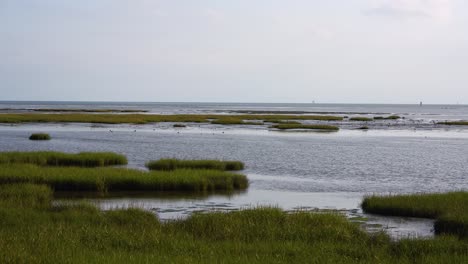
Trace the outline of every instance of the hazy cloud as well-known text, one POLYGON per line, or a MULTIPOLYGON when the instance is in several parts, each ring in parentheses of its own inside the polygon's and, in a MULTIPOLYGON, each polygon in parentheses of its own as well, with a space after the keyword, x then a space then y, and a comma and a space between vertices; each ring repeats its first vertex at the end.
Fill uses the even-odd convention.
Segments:
POLYGON ((396 17, 425 17, 432 18, 438 21, 447 22, 452 19, 453 0, 372 0, 371 7, 365 11, 365 14, 370 15, 382 15, 396 17))

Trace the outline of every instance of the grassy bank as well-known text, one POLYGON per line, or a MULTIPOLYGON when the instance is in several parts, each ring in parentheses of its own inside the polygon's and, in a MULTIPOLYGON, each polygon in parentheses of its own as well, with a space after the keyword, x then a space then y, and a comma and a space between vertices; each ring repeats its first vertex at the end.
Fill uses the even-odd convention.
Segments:
POLYGON ((454 192, 442 194, 420 194, 408 195, 386 196, 374 196, 366 197, 362 203, 362 207, 365 212, 387 215, 431 218, 436 219, 435 228, 436 233, 445 233, 456 234, 468 238, 468 192, 454 192))
POLYGON ((257 122, 249 121, 244 121, 243 119, 234 117, 225 117, 221 118, 211 121, 211 124, 230 125, 263 125, 263 122, 261 121, 255 121, 257 122))
POLYGON ((154 192, 173 191, 180 191, 199 192, 223 190, 229 191, 246 189, 248 186, 248 181, 245 175, 236 174, 227 172, 211 170, 178 170, 167 172, 158 171, 148 172, 136 170, 120 168, 106 168, 52 167, 40 167, 35 165, 23 164, 15 164, 11 165, 0 165, 0 184, 23 183, 44 184, 49 186, 56 191, 89 192, 97 192, 140 191, 154 192))
POLYGON ((375 120, 373 118, 363 117, 352 117, 348 119, 351 121, 357 121, 366 122, 375 120))
POLYGON ((343 118, 339 116, 317 115, 162 115, 140 114, 89 114, 67 113, 43 114, 45 113, 29 113, 25 114, 0 114, 0 123, 17 123, 32 122, 45 123, 49 122, 60 123, 66 122, 87 123, 121 124, 121 123, 138 124, 142 124, 160 122, 172 122, 179 123, 188 122, 207 123, 214 122, 229 123, 238 122, 246 120, 261 120, 265 121, 274 120, 312 120, 335 121, 341 121, 343 118))
POLYGON ((468 126, 468 121, 448 121, 444 122, 440 122, 437 124, 448 125, 453 125, 464 126, 468 126))
MULTIPOLYGON (((3 263, 100 263, 466 263, 468 259, 468 242, 451 237, 424 240, 405 240, 393 243, 385 234, 369 235, 340 215, 331 213, 313 213, 303 212, 287 213, 275 208, 259 208, 227 213, 196 214, 187 219, 161 223, 152 213, 135 209, 100 211, 94 207, 86 204, 68 205, 51 205, 50 190, 43 186, 36 187, 16 185, 9 188, 9 193, 16 191, 23 194, 19 196, 7 195, 0 208, 0 258, 3 263), (29 206, 25 203, 20 209, 17 205, 20 200, 43 196, 42 204, 29 206), (29 192, 32 197, 26 198, 29 192)), ((4 197, 1 190, 6 187, 0 185, 0 196, 4 197)))
POLYGON ((92 167, 106 166, 119 165, 123 165, 127 164, 127 160, 125 156, 119 154, 107 152, 84 152, 75 154, 67 153, 43 151, 41 152, 0 152, 0 164, 14 164, 19 163, 32 164, 44 166, 69 166, 92 167))
POLYGON ((313 125, 299 124, 290 123, 288 124, 280 124, 272 126, 272 128, 275 128, 283 130, 298 129, 303 129, 318 130, 322 130, 335 131, 339 130, 339 127, 330 125, 323 125, 317 124, 313 125))
POLYGON ((400 116, 396 115, 393 115, 385 117, 381 116, 376 116, 372 119, 377 120, 396 120, 401 118, 400 116))
POLYGON ((51 138, 49 134, 43 133, 36 133, 32 134, 29 138, 31 140, 50 140, 51 138))
POLYGON ((155 161, 151 161, 146 164, 146 167, 151 170, 158 170, 169 171, 179 169, 207 169, 225 171, 235 171, 244 169, 244 164, 239 161, 231 161, 209 160, 189 160, 167 159, 163 159, 155 161))

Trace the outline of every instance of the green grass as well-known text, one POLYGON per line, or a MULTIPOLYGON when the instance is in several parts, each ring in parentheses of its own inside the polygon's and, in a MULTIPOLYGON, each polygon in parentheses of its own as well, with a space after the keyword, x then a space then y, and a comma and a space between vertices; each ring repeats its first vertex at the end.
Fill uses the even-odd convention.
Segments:
POLYGON ((352 117, 348 119, 351 121, 360 121, 364 122, 365 120, 365 122, 369 121, 373 121, 374 120, 373 118, 363 117, 352 117))
POLYGON ((436 233, 445 233, 456 234, 464 237, 468 237, 468 192, 453 192, 442 194, 417 194, 389 196, 374 196, 366 197, 362 203, 362 207, 365 212, 387 215, 417 217, 431 218, 436 219, 435 228, 436 233))
POLYGON ((302 129, 321 130, 335 131, 339 130, 339 127, 330 125, 325 125, 317 124, 313 125, 297 124, 280 124, 272 126, 272 128, 275 128, 283 130, 296 129, 302 129))
POLYGON ((84 152, 75 154, 67 153, 43 151, 41 152, 0 152, 0 164, 12 164, 19 163, 34 164, 44 166, 69 166, 92 167, 106 166, 119 165, 123 165, 127 164, 127 160, 125 156, 119 154, 107 152, 84 152))
MULTIPOLYGON (((382 233, 370 235, 361 230, 358 225, 348 222, 344 216, 334 213, 285 212, 275 208, 256 208, 228 213, 218 213, 196 214, 188 218, 165 222, 160 221, 151 213, 136 209, 123 209, 107 211, 101 211, 90 205, 81 203, 58 205, 44 202, 41 206, 17 207, 18 203, 30 193, 31 197, 37 197, 41 191, 50 199, 50 191, 42 186, 36 187, 16 185, 9 192, 14 189, 23 194, 19 196, 9 195, 0 208, 0 258, 3 263, 180 263, 404 263, 466 263, 468 259, 468 242, 454 237, 441 237, 434 239, 406 239, 395 243, 382 233)), ((0 193, 4 186, 0 186, 0 193)))
POLYGON ((167 159, 163 159, 155 161, 151 161, 146 164, 146 167, 151 170, 156 170, 169 171, 179 169, 207 169, 225 171, 235 171, 244 169, 244 164, 239 161, 232 161, 210 160, 189 160, 167 159))
POLYGON ((274 120, 310 120, 339 121, 343 119, 341 116, 313 115, 164 115, 142 114, 94 114, 72 113, 56 113, 52 114, 40 113, 27 113, 25 114, 0 114, 0 123, 22 123, 26 122, 49 123, 61 123, 65 122, 88 123, 120 124, 124 123, 141 124, 160 122, 177 122, 182 123, 186 122, 207 123, 214 121, 229 124, 238 123, 245 124, 241 121, 248 120, 261 120, 265 121, 274 120))
POLYGON ((453 125, 464 126, 468 126, 468 121, 448 121, 444 122, 438 122, 438 124, 447 125, 453 125))
POLYGON ((52 190, 48 187, 44 185, 26 184, 9 184, 5 185, 0 185, 0 208, 10 205, 20 208, 45 208, 49 207, 52 200, 52 190))
POLYGON ((43 133, 36 133, 32 134, 29 138, 31 140, 50 140, 51 138, 49 134, 43 133))
POLYGON ((213 170, 192 170, 156 171, 148 172, 137 170, 121 168, 110 168, 106 167, 96 168, 64 167, 42 167, 34 165, 24 164, 0 165, 0 184, 21 183, 44 184, 49 186, 56 191, 87 192, 97 192, 101 193, 127 191, 150 192, 180 191, 185 192, 226 191, 241 190, 248 188, 248 181, 245 175, 213 170))

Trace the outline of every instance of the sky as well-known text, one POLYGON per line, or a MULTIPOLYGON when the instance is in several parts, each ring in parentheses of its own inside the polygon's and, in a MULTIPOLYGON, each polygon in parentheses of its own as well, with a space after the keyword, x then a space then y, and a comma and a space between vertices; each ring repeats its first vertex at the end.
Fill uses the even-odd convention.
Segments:
POLYGON ((179 102, 244 102, 327 103, 412 103, 468 104, 468 1, 462 0, 186 0, 0 0, 0 100, 124 101, 179 102))

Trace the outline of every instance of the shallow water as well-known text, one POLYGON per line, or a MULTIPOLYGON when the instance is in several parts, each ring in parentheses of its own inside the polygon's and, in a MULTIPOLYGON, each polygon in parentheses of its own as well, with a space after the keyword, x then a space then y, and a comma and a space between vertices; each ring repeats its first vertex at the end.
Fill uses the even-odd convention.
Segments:
MULTIPOLYGON (((247 127, 238 126, 226 127, 211 125, 190 124, 186 129, 173 129, 170 124, 146 125, 37 124, 0 125, 0 151, 12 151, 51 150, 68 152, 91 151, 111 151, 125 154, 129 160, 129 167, 143 169, 146 161, 170 157, 185 159, 219 159, 240 160, 246 163, 245 173, 250 181, 249 190, 240 194, 197 197, 95 198, 91 200, 104 209, 137 206, 153 211, 162 219, 184 217, 194 212, 216 210, 233 210, 255 206, 277 206, 287 210, 308 209, 335 209, 345 211, 351 217, 362 214, 359 205, 364 195, 376 193, 396 193, 441 192, 468 189, 467 173, 468 169, 468 134, 466 130, 396 130, 391 131, 379 130, 365 132, 345 129, 334 133, 303 133, 270 131, 260 126, 247 127), (27 139, 31 132, 44 131, 50 133, 53 139, 45 142, 32 142, 27 139)), ((391 222, 390 218, 371 216, 366 226, 371 230, 377 225, 397 237, 432 235, 432 221, 397 218, 391 222)))
MULTIPOLYGON (((166 194, 149 196, 123 194, 113 198, 87 198, 102 208, 107 209, 135 206, 153 211, 163 220, 185 217, 192 213, 219 210, 227 211, 258 206, 277 206, 289 211, 325 209, 339 210, 352 219, 366 217, 363 227, 372 232, 384 229, 394 238, 433 236, 433 220, 395 217, 386 217, 363 214, 359 206, 364 196, 369 194, 396 193, 441 192, 468 189, 468 127, 436 125, 437 121, 450 120, 468 120, 468 105, 370 105, 348 104, 268 104, 180 103, 24 102, 0 102, 0 112, 27 112, 31 109, 49 108, 90 109, 122 109, 145 110, 149 113, 171 114, 240 113, 247 111, 292 112, 331 114, 352 116, 397 114, 405 119, 364 122, 341 121, 337 123, 341 128, 340 132, 326 133, 289 131, 285 132, 271 131, 267 126, 226 126, 206 124, 188 124, 188 128, 174 129, 171 123, 139 125, 63 124, 38 124, 0 125, 0 151, 12 151, 51 150, 67 152, 92 151, 111 151, 128 155, 129 167, 143 169, 146 161, 170 157, 185 159, 219 159, 240 160, 246 163, 245 173, 251 182, 248 191, 228 195, 220 194, 199 196, 166 194), (32 132, 49 132, 54 139, 46 142, 32 142, 27 139, 32 132), (362 131, 354 129, 364 125, 371 129, 362 131)), ((316 123, 321 121, 304 121, 316 123)))

